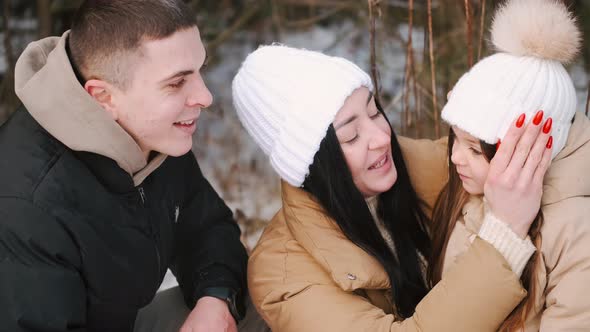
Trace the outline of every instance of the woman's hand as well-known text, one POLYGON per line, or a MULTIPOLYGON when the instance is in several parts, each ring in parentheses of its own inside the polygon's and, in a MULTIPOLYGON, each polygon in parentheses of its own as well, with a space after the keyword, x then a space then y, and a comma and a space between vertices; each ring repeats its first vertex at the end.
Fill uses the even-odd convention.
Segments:
POLYGON ((494 216, 507 224, 515 233, 523 238, 527 235, 529 229, 539 210, 543 191, 543 178, 551 162, 552 144, 551 128, 552 118, 543 121, 543 112, 539 111, 528 125, 524 127, 525 117, 524 113, 513 123, 507 133, 490 163, 490 167, 487 179, 484 185, 484 195, 488 202, 491 212, 494 216))

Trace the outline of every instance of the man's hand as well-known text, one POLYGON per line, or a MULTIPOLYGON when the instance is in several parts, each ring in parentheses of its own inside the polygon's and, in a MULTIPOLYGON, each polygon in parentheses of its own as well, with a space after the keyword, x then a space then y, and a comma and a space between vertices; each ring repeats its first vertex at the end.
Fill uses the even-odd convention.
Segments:
POLYGON ((205 296, 198 300, 195 307, 189 315, 179 331, 182 332, 237 332, 237 328, 236 323, 229 310, 227 303, 215 297, 205 296))

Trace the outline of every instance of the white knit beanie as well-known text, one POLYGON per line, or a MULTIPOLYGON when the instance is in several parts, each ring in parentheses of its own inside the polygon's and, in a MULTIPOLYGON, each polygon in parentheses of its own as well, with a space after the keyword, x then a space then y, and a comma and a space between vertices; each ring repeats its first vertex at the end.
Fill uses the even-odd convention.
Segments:
POLYGON ((492 42, 499 52, 484 59, 478 63, 468 72, 464 74, 452 90, 448 102, 442 112, 442 118, 451 125, 454 125, 489 144, 494 144, 504 137, 510 126, 520 114, 525 113, 527 122, 531 121, 538 110, 544 111, 544 119, 552 117, 553 157, 557 155, 565 145, 571 123, 576 110, 576 93, 572 80, 563 65, 573 60, 580 46, 581 38, 572 15, 561 1, 553 0, 508 0, 495 14, 491 28, 492 42))
POLYGON ((275 171, 285 180, 292 185, 298 187, 302 185, 320 145, 336 115, 352 92, 362 86, 373 89, 370 77, 361 69, 346 59, 328 56, 318 52, 292 48, 280 45, 260 46, 246 58, 233 81, 233 103, 242 124, 268 157, 275 171))

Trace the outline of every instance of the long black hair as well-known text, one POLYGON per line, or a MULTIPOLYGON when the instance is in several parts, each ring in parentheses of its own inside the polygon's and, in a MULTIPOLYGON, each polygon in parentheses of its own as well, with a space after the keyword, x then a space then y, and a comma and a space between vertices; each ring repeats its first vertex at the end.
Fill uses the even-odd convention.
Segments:
MULTIPOLYGON (((314 196, 338 225, 347 238, 379 261, 389 276, 395 313, 401 318, 407 318, 413 315, 416 306, 429 290, 424 276, 425 264, 423 257, 430 257, 430 241, 427 230, 427 218, 422 209, 422 204, 412 186, 396 135, 391 128, 391 149, 397 173, 397 181, 389 190, 379 195, 377 213, 394 242, 395 254, 391 251, 373 219, 364 197, 354 183, 334 128, 331 124, 311 165, 309 174, 303 184, 303 188, 314 196)), ((387 118, 381 106, 376 100, 377 107, 382 116, 387 118)))

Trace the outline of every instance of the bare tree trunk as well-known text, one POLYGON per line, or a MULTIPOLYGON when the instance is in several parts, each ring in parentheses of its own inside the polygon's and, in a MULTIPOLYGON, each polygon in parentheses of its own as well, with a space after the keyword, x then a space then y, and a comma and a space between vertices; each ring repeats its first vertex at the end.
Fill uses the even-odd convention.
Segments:
POLYGON ((368 0, 369 10, 370 32, 370 58, 371 74, 373 81, 375 90, 374 95, 377 100, 381 100, 380 95, 379 76, 376 63, 375 30, 376 19, 375 18, 374 7, 379 4, 379 0, 368 0))
POLYGON ((468 66, 471 68, 473 65, 473 56, 472 33, 472 18, 470 6, 470 0, 465 0, 465 5, 466 27, 466 31, 467 51, 468 55, 467 53, 468 66))
POLYGON ((409 0, 408 13, 408 38, 406 54, 406 65, 404 77, 404 119, 402 122, 402 133, 407 135, 407 130, 410 123, 410 112, 409 103, 410 87, 410 83, 412 79, 413 55, 413 43, 412 39, 413 27, 413 8, 414 2, 413 0, 409 0))
POLYGON ((483 38, 485 26, 485 18, 486 0, 480 0, 481 11, 480 24, 479 38, 478 53, 478 62, 481 58, 481 56, 483 45, 483 38))
POLYGON ((283 30, 281 19, 280 3, 276 0, 271 0, 271 19, 273 30, 274 37, 275 40, 279 40, 282 38, 283 30))
POLYGON ((52 35, 52 28, 51 5, 51 0, 37 0, 37 4, 38 28, 38 34, 39 38, 43 38, 52 35))
POLYGON ((438 107, 436 87, 436 71, 434 59, 434 55, 432 19, 432 0, 427 0, 428 29, 429 39, 429 52, 431 72, 431 82, 433 106, 433 114, 435 130, 435 134, 436 138, 440 137, 440 124, 438 107))

